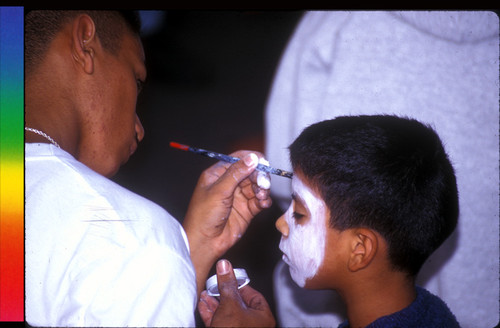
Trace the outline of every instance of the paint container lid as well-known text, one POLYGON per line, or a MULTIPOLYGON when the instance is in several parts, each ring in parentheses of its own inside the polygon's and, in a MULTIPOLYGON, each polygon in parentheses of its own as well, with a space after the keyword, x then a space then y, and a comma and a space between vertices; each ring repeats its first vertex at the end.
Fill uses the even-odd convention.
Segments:
MULTIPOLYGON (((235 277, 236 277, 238 284, 238 289, 239 289, 249 284, 250 280, 247 274, 245 269, 239 268, 234 268, 235 277)), ((211 296, 216 296, 216 297, 220 296, 218 289, 217 279, 217 275, 213 275, 208 279, 206 283, 206 287, 207 293, 211 296)))

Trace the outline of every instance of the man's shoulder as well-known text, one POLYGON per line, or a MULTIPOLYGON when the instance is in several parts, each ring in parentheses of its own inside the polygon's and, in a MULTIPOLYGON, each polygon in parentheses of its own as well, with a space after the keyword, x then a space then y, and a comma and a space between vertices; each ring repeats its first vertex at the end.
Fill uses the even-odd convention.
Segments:
POLYGON ((67 196, 72 193, 81 194, 94 194, 106 198, 112 203, 119 204, 118 208, 129 203, 128 207, 141 209, 148 208, 158 211, 161 211, 156 204, 132 191, 127 189, 110 179, 96 172, 78 160, 68 153, 61 149, 57 149, 49 145, 41 144, 27 144, 25 157, 26 163, 26 179, 29 186, 31 182, 37 182, 36 186, 59 184, 68 193, 67 196))
POLYGON ((112 180, 94 171, 63 150, 47 145, 35 145, 26 146, 26 157, 25 184, 27 201, 36 200, 43 201, 45 207, 49 203, 64 205, 75 210, 89 207, 100 210, 100 213, 109 213, 114 212, 113 216, 132 222, 151 225, 157 225, 160 230, 162 225, 177 226, 178 222, 167 211, 157 204, 146 198, 124 187, 112 180))
POLYGON ((35 151, 26 152, 27 156, 25 182, 25 187, 27 215, 46 213, 65 213, 64 218, 59 218, 63 215, 50 215, 51 222, 78 222, 78 226, 87 223, 93 230, 95 226, 105 226, 110 235, 120 236, 112 231, 121 231, 121 235, 129 235, 138 240, 156 241, 158 245, 168 246, 184 252, 187 246, 180 223, 158 204, 124 187, 92 170, 62 150, 47 145, 43 145, 39 148, 35 146, 35 151))

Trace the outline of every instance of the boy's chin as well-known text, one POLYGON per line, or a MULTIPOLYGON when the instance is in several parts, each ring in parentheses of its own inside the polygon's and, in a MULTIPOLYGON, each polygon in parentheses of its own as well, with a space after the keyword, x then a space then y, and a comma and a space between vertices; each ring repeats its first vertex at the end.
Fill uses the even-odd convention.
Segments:
POLYGON ((299 287, 304 288, 306 281, 306 279, 293 267, 289 265, 289 272, 292 279, 299 287))
POLYGON ((306 278, 291 267, 289 267, 290 274, 293 281, 300 287, 306 289, 310 289, 314 290, 317 289, 321 289, 321 286, 318 285, 314 278, 316 277, 308 278, 306 278))

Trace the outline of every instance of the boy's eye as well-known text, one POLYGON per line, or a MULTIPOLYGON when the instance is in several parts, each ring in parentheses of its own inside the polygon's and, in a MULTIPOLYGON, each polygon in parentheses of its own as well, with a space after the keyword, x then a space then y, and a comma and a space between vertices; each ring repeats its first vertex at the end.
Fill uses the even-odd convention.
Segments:
POLYGON ((294 211, 292 214, 292 216, 295 220, 299 220, 303 218, 305 215, 294 211))

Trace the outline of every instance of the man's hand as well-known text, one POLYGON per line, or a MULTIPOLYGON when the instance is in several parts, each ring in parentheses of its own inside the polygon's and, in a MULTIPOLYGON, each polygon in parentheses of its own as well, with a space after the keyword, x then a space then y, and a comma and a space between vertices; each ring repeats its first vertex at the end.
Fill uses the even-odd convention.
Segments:
POLYGON ((220 257, 241 238, 254 216, 264 208, 270 207, 272 203, 269 190, 258 187, 257 182, 257 173, 255 169, 259 160, 258 153, 247 151, 239 151, 230 155, 241 158, 241 160, 233 164, 218 162, 203 172, 193 193, 183 225, 189 240, 192 260, 196 270, 197 276, 198 294, 204 287, 205 279, 216 260, 220 257))
POLYGON ((202 292, 198 305, 198 309, 202 320, 207 327, 222 327, 226 326, 235 327, 274 327, 276 323, 269 306, 263 295, 252 288, 248 285, 239 290, 232 266, 227 260, 222 260, 217 263, 216 267, 218 282, 218 287, 220 295, 220 302, 215 298, 208 295, 206 291, 202 292))

